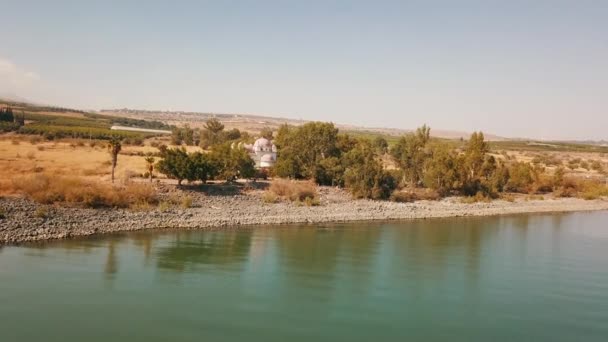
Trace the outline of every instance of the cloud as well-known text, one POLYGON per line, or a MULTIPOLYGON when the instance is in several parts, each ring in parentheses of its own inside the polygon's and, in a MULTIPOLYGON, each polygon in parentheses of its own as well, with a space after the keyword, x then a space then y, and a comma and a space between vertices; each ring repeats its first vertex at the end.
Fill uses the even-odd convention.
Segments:
POLYGON ((40 75, 33 71, 23 69, 6 59, 0 57, 0 91, 16 92, 24 89, 41 80, 40 75))

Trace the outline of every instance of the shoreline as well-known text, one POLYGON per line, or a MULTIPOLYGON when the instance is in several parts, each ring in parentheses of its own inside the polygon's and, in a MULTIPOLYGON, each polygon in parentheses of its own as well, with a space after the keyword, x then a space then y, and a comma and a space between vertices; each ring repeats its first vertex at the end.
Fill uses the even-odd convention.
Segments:
POLYGON ((0 197, 0 207, 5 217, 0 220, 0 245, 13 245, 28 242, 52 240, 130 231, 150 230, 199 229, 272 225, 335 223, 377 221, 393 221, 413 219, 493 216, 515 214, 549 213, 608 210, 608 199, 588 200, 569 198, 534 200, 518 199, 513 202, 501 200, 468 204, 462 203, 457 196, 437 201, 419 201, 411 203, 401 203, 366 200, 354 200, 342 190, 326 187, 320 189, 321 206, 312 207, 300 206, 284 202, 273 204, 263 203, 261 190, 235 195, 215 196, 193 191, 186 191, 193 199, 193 207, 187 209, 176 207, 165 210, 134 211, 123 209, 87 209, 54 205, 42 205, 20 197, 0 197), (40 214, 41 209, 46 215, 40 214))

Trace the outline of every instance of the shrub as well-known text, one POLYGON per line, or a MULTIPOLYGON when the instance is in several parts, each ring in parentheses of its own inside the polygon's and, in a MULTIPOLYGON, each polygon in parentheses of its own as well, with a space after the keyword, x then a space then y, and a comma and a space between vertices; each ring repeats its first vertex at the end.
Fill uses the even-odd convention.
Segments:
POLYGON ((287 199, 291 201, 306 201, 307 198, 315 199, 317 196, 317 191, 316 186, 312 182, 304 181, 293 181, 281 179, 277 179, 272 182, 270 186, 268 191, 281 198, 287 199))
POLYGON ((509 169, 510 178, 505 186, 506 191, 521 193, 526 193, 530 192, 532 186, 534 181, 532 177, 532 169, 530 165, 526 163, 521 162, 517 162, 512 165, 509 169))
POLYGON ((280 200, 280 198, 274 193, 267 191, 263 193, 262 198, 263 202, 266 203, 278 203, 280 200))
POLYGON ((603 171, 603 167, 600 161, 595 160, 593 161, 592 161, 590 166, 592 170, 599 172, 601 172, 603 171))
POLYGON ((49 215, 47 208, 43 207, 38 207, 35 212, 35 216, 39 218, 46 219, 49 215))
POLYGON ((184 196, 181 200, 181 207, 185 209, 190 208, 191 208, 193 203, 193 199, 192 197, 187 195, 188 196, 184 196))
POLYGON ((436 191, 429 189, 414 189, 412 190, 398 190, 393 192, 390 197, 390 200, 394 202, 405 203, 414 202, 419 200, 423 200, 434 201, 441 199, 441 195, 436 191))
POLYGON ((171 208, 172 204, 168 201, 161 201, 158 206, 158 210, 161 212, 166 212, 171 208))
POLYGON ((469 204, 480 202, 484 202, 487 203, 492 201, 492 198, 482 192, 479 192, 474 196, 463 197, 461 200, 462 203, 469 204))
POLYGON ((0 220, 2 220, 6 218, 6 214, 4 210, 0 208, 0 220))

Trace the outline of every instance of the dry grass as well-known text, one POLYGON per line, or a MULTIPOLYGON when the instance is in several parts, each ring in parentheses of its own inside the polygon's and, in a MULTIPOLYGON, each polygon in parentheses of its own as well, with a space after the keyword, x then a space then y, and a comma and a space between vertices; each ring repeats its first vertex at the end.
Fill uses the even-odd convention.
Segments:
MULTIPOLYGON (((270 194, 274 194, 276 197, 289 200, 295 202, 301 202, 307 205, 319 205, 318 198, 317 188, 314 183, 307 181, 294 181, 282 179, 275 179, 271 184, 268 191, 270 194)), ((272 195, 267 195, 269 201, 272 195)), ((276 203, 276 201, 272 203, 276 203)))
POLYGON ((566 178, 563 183, 553 194, 557 197, 576 197, 591 200, 598 199, 604 197, 608 197, 608 186, 603 182, 597 180, 566 178))
POLYGON ((14 177, 9 188, 0 189, 5 193, 17 193, 22 194, 35 201, 44 204, 64 203, 80 205, 93 208, 106 207, 126 208, 131 207, 140 207, 144 205, 153 205, 158 203, 155 189, 146 184, 129 184, 118 187, 77 177, 61 176, 44 173, 14 177))
POLYGON ((389 200, 396 202, 405 203, 413 202, 421 200, 425 200, 434 201, 441 199, 441 197, 439 193, 430 189, 407 189, 402 190, 397 190, 392 193, 389 200))
MULTIPOLYGON (((81 143, 82 141, 69 140, 56 142, 40 142, 35 139, 33 144, 25 144, 13 145, 10 139, 0 139, 0 186, 13 177, 31 173, 34 168, 41 168, 50 173, 74 176, 84 176, 88 179, 107 183, 110 179, 110 156, 105 147, 105 143, 100 141, 92 147, 81 143), (70 144, 76 146, 71 148, 70 144), (102 148, 97 146, 103 144, 102 148)), ((123 179, 129 175, 143 173, 148 168, 144 158, 136 155, 128 156, 120 153, 116 173, 117 179, 123 179)), ((136 148, 144 151, 150 147, 124 147, 126 151, 136 148)), ((29 141, 33 137, 23 136, 24 141, 29 141)))

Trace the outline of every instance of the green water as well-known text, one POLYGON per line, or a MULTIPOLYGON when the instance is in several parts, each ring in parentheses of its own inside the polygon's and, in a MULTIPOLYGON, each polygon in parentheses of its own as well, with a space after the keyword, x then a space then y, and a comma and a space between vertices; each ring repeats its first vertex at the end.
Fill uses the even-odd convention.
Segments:
POLYGON ((294 227, 277 227, 205 232, 199 231, 151 232, 14 247, 0 248, 0 341, 436 341, 608 341, 608 212, 544 215, 416 221, 401 223, 375 223, 294 227))

